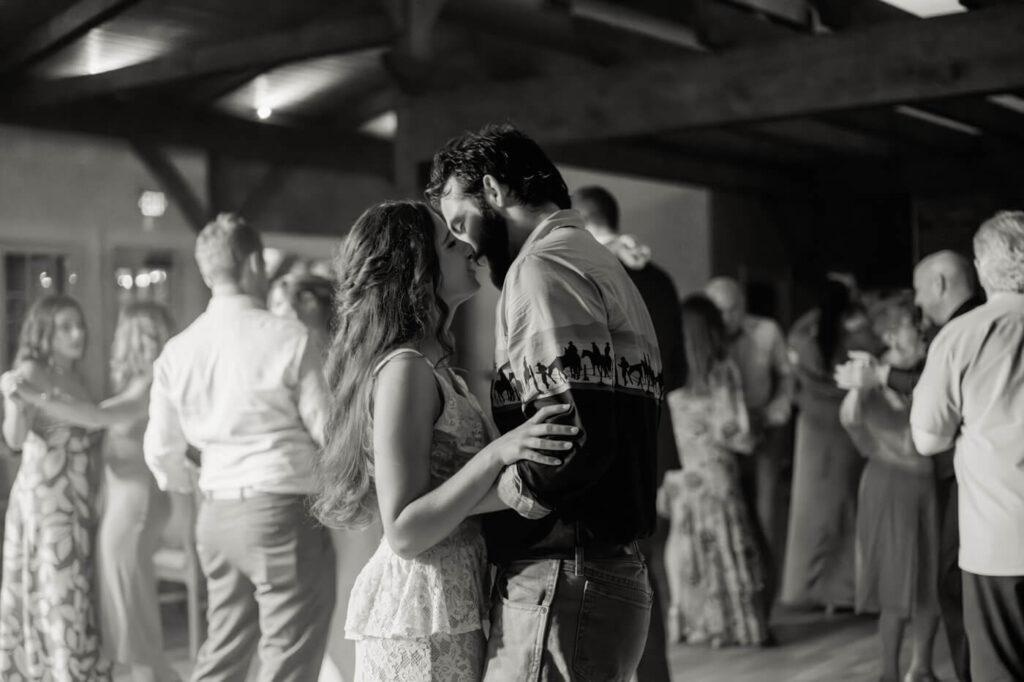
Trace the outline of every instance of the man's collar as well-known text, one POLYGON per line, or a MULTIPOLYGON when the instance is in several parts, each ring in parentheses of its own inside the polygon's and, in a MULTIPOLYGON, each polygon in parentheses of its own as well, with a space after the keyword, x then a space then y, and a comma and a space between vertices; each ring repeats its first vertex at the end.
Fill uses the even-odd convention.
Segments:
POLYGON ((949 319, 952 320, 981 305, 985 302, 983 297, 978 293, 973 294, 956 308, 949 319))
POLYGON ((247 294, 240 294, 222 294, 211 297, 207 307, 207 311, 223 310, 265 309, 265 304, 254 297, 247 294))
POLYGON ((520 252, 524 251, 534 243, 538 241, 555 229, 561 227, 570 227, 583 228, 584 222, 582 214, 575 210, 571 209, 561 209, 553 213, 538 224, 529 235, 524 243, 520 252))

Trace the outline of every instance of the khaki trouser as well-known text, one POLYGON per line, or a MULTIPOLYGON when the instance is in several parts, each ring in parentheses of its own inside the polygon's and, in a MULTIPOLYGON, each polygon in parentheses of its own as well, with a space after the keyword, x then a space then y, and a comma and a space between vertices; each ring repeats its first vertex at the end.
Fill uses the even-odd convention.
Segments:
POLYGON ((335 599, 335 558, 329 533, 309 515, 305 496, 258 494, 242 500, 205 500, 200 509, 197 525, 197 548, 208 591, 208 635, 199 653, 192 681, 244 681, 253 656, 258 650, 260 682, 314 682, 318 678, 335 599))

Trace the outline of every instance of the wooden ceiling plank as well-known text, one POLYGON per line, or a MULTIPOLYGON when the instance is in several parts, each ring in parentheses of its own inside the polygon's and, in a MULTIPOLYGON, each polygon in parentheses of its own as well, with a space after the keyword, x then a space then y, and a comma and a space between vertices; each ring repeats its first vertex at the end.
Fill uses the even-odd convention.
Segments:
POLYGON ((670 130, 777 119, 833 111, 981 93, 1011 91, 1024 87, 1024 40, 1024 5, 1012 5, 976 12, 929 19, 891 22, 844 33, 793 38, 776 44, 739 48, 726 54, 695 56, 682 60, 578 71, 568 79, 565 74, 422 97, 412 101, 417 113, 410 119, 417 128, 412 135, 415 151, 424 158, 453 134, 492 121, 511 119, 542 142, 560 142, 645 135, 670 130))
POLYGON ((40 26, 31 31, 16 44, 3 52, 0 56, 0 73, 7 73, 26 66, 57 50, 94 27, 99 25, 140 1, 138 0, 79 0, 40 26))
POLYGON ((339 54, 389 45, 398 35, 387 17, 371 17, 338 23, 320 23, 258 36, 192 48, 136 65, 98 74, 58 80, 29 82, 12 93, 12 100, 17 104, 28 106, 55 105, 86 98, 139 88, 157 86, 212 75, 262 67, 267 68, 288 62, 330 54, 339 54))

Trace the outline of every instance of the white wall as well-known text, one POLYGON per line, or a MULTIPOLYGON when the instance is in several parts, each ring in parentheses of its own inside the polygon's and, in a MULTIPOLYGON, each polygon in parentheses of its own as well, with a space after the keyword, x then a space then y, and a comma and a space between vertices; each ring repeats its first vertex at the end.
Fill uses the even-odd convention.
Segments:
MULTIPOLYGON (((83 368, 94 392, 98 395, 105 389, 105 362, 117 310, 110 250, 117 246, 144 247, 174 252, 180 287, 172 293, 177 321, 204 305, 205 293, 191 257, 194 234, 173 204, 150 232, 144 230, 137 203, 140 192, 147 189, 159 189, 159 185, 124 143, 68 134, 47 133, 0 125, 0 248, 39 248, 69 253, 71 267, 78 273, 78 283, 68 291, 81 302, 90 331, 90 342, 83 368)), ((178 152, 172 155, 185 178, 200 192, 206 183, 205 162, 198 155, 178 152)))

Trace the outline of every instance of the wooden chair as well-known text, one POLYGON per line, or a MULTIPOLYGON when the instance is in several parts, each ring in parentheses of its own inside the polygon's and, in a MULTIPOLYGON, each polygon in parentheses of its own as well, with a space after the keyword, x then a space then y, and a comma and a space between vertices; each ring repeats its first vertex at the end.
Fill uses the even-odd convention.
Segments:
POLYGON ((198 505, 198 497, 186 494, 170 493, 172 512, 164 533, 162 545, 154 557, 156 577, 160 581, 182 585, 184 589, 160 594, 160 603, 186 602, 190 656, 194 662, 205 635, 206 623, 204 609, 205 583, 196 551, 195 530, 198 505))

